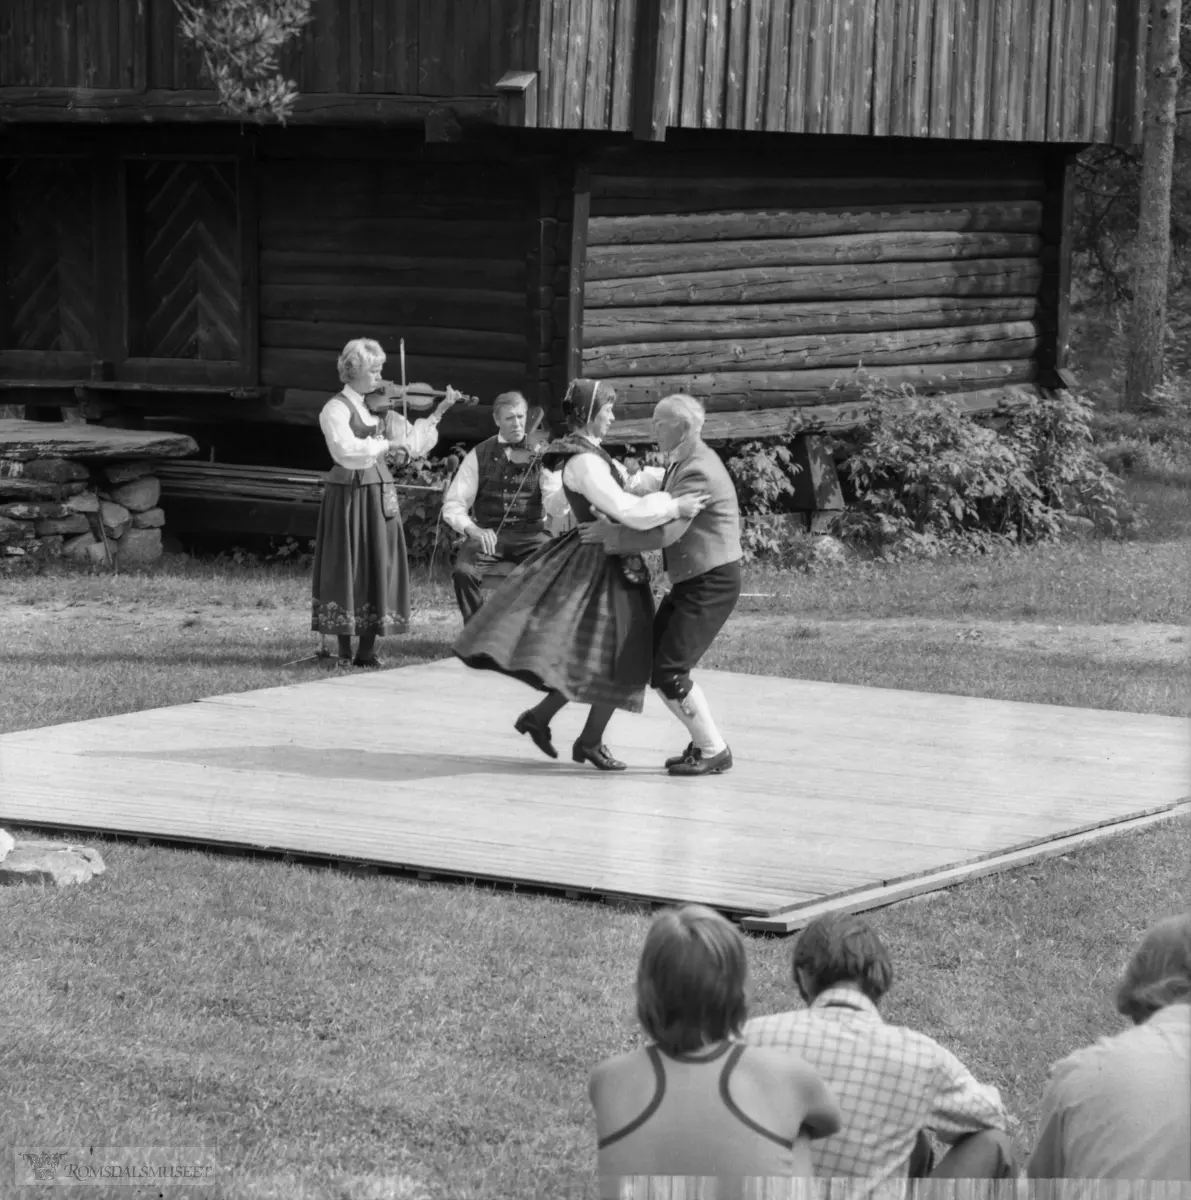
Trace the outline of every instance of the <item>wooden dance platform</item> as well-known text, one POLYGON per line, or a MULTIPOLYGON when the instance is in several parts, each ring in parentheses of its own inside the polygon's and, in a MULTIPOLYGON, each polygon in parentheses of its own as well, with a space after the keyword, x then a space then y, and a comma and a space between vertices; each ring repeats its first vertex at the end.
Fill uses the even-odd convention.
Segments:
POLYGON ((644 715, 616 714, 607 739, 630 770, 611 775, 569 762, 569 750, 586 710, 568 706, 553 724, 560 761, 549 761, 511 723, 534 695, 521 684, 449 661, 373 674, 359 673, 0 737, 0 824, 100 831, 274 850, 396 867, 426 874, 509 881, 599 897, 702 902, 743 917, 746 928, 789 931, 827 908, 868 908, 1185 812, 1191 784, 1188 723, 1176 718, 1004 702, 709 671, 699 676, 736 755, 737 767, 723 776, 675 780, 659 769, 662 757, 681 750, 686 733, 651 694, 644 715))

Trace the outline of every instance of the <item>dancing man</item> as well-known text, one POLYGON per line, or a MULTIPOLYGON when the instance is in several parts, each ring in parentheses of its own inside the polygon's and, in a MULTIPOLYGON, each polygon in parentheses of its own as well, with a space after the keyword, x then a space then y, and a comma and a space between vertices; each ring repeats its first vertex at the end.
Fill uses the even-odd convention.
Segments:
POLYGON ((692 518, 673 520, 654 530, 640 531, 602 519, 580 527, 580 538, 586 543, 600 542, 610 555, 631 555, 661 548, 672 587, 656 613, 654 628, 651 685, 688 731, 691 739, 683 754, 665 760, 666 769, 674 776, 697 776, 720 773, 733 767, 732 753, 713 720, 705 694, 690 675, 724 625, 739 598, 741 586, 740 516, 735 488, 719 456, 700 438, 705 416, 703 406, 691 396, 679 393, 663 398, 655 407, 652 426, 659 449, 670 461, 661 487, 676 499, 695 492, 711 497, 705 507, 692 518))
POLYGON ((546 518, 561 516, 567 509, 559 472, 546 470, 524 449, 529 405, 521 393, 514 391, 500 394, 493 403, 493 417, 499 432, 468 452, 445 494, 441 510, 444 521, 467 539, 458 551, 453 570, 453 580, 457 601, 465 624, 483 604, 482 586, 485 569, 501 562, 520 564, 550 539, 546 518))

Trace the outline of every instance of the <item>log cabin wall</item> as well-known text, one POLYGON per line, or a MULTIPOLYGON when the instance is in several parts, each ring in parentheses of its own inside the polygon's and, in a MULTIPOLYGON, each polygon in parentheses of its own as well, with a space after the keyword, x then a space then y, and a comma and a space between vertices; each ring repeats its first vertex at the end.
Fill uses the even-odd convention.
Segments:
POLYGON ((858 365, 896 385, 907 383, 922 391, 982 390, 1038 379, 1040 360, 1053 363, 1059 305, 1057 272, 1062 224, 1046 215, 1062 203, 1062 172, 1047 174, 1052 152, 1040 147, 940 147, 923 142, 891 147, 843 139, 806 139, 748 157, 724 148, 723 138, 708 134, 673 139, 664 155, 657 146, 593 160, 583 286, 581 360, 583 373, 615 383, 626 420, 642 419, 666 391, 691 390, 715 413, 844 401, 854 394, 840 385, 858 365))
POLYGON ((531 165, 443 155, 428 151, 418 136, 391 134, 373 139, 338 137, 338 147, 313 154, 311 140, 299 130, 263 140, 259 159, 261 383, 284 392, 282 407, 291 419, 316 411, 336 387, 335 356, 352 336, 376 337, 390 357, 387 378, 399 379, 398 339, 405 338, 408 380, 424 380, 441 388, 447 382, 490 403, 497 393, 511 389, 532 390, 538 376, 538 345, 530 340, 541 304, 537 274, 539 180, 531 165))
POLYGON ((538 127, 628 131, 659 140, 667 127, 829 134, 1068 142, 1135 140, 1140 131, 1136 65, 1148 0, 543 0, 539 23, 537 121, 538 127))

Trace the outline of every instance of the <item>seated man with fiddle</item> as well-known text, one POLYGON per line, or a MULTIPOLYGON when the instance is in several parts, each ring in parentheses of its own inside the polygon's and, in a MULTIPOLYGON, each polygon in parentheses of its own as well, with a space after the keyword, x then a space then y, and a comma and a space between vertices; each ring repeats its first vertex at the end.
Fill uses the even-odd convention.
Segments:
POLYGON ((444 521, 467 539, 459 550, 452 573, 457 601, 465 624, 483 604, 482 585, 485 572, 499 562, 518 565, 550 540, 546 519, 563 515, 567 506, 560 473, 544 469, 527 436, 529 412, 525 397, 516 391, 500 394, 493 403, 493 415, 498 433, 468 452, 446 492, 441 508, 444 521))

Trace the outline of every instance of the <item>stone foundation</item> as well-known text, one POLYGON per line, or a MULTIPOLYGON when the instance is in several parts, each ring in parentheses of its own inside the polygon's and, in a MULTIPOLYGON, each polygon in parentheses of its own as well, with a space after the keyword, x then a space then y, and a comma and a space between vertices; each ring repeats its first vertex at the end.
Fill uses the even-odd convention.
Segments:
POLYGON ((89 466, 74 459, 45 458, 22 462, 0 459, 0 553, 7 557, 67 558, 91 564, 146 565, 161 557, 165 514, 158 505, 161 489, 151 460, 122 460, 89 466))

